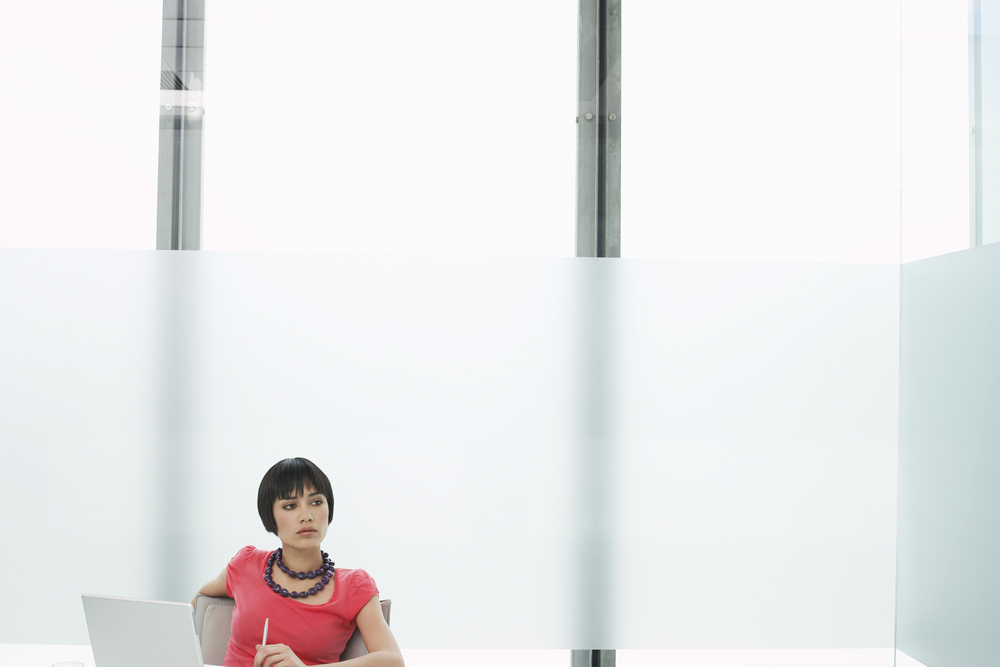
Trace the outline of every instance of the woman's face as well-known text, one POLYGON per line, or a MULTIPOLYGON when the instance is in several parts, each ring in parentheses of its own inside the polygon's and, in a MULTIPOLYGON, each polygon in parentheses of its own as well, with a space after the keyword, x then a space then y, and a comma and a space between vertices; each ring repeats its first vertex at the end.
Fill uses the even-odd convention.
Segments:
POLYGON ((328 527, 328 515, 329 509, 328 500, 323 494, 316 491, 315 487, 309 485, 304 488, 301 494, 288 498, 279 498, 274 502, 273 511, 279 537, 284 545, 292 548, 307 549, 318 547, 326 535, 328 527))

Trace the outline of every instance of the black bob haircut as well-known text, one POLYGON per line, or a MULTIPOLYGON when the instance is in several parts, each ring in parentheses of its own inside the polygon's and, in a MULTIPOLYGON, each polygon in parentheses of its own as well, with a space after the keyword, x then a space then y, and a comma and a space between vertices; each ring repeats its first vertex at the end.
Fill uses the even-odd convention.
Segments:
POLYGON ((265 474, 260 483, 257 502, 259 515, 266 530, 277 535, 277 527, 273 512, 273 505, 276 500, 303 494, 306 487, 310 485, 325 496, 329 504, 328 524, 333 520, 334 498, 329 480, 320 468, 306 458, 295 457, 282 460, 272 466, 265 474))

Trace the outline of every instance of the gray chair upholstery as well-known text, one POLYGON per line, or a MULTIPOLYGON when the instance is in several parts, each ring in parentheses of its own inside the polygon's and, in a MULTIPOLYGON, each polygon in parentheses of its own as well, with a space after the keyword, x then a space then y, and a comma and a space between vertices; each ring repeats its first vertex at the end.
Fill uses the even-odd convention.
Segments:
MULTIPOLYGON (((196 599, 195 618, 196 628, 201 645, 204 663, 211 665, 222 665, 231 631, 232 611, 236 601, 228 597, 220 598, 199 594, 196 599)), ((363 655, 368 652, 361 635, 360 631, 356 628, 340 657, 340 661, 363 655)), ((388 625, 390 617, 391 600, 380 600, 381 610, 388 625)))

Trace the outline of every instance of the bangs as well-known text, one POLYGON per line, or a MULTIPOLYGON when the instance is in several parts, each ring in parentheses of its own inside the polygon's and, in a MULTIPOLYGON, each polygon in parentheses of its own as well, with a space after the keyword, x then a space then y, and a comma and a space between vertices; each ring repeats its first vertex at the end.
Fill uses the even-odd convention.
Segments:
POLYGON ((316 491, 323 492, 314 476, 312 471, 305 466, 300 464, 287 466, 277 472, 273 481, 273 489, 274 497, 271 502, 280 499, 287 499, 303 495, 306 489, 311 485, 316 491))

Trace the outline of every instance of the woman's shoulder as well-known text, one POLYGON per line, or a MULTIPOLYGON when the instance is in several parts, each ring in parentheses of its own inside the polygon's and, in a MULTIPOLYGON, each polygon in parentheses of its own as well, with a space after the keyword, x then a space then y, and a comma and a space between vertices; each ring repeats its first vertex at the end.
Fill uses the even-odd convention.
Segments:
POLYGON ((237 597, 236 592, 241 586, 241 582, 254 575, 254 573, 263 571, 263 566, 270 552, 249 545, 239 550, 229 561, 226 571, 226 593, 231 597, 237 597))
POLYGON ((373 578, 368 574, 366 570, 358 568, 341 568, 339 567, 335 569, 347 580, 364 579, 369 579, 373 578))
POLYGON ((260 562, 264 562, 268 557, 271 551, 260 549, 252 545, 248 545, 240 549, 229 562, 234 565, 239 564, 248 564, 260 562))
POLYGON ((339 568, 338 569, 344 583, 350 588, 354 590, 360 590, 366 592, 374 591, 377 595, 377 587, 373 578, 366 570, 358 568, 357 569, 339 568))

